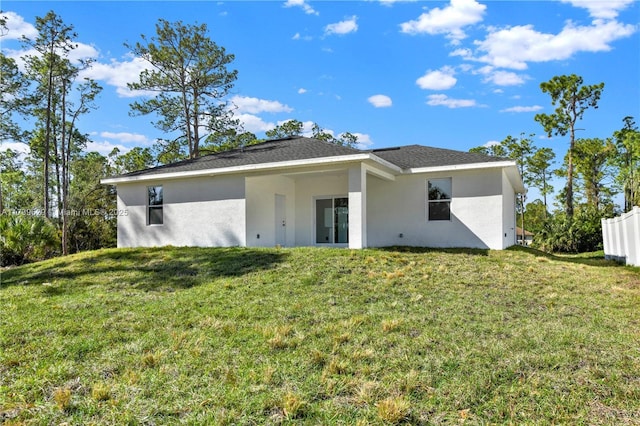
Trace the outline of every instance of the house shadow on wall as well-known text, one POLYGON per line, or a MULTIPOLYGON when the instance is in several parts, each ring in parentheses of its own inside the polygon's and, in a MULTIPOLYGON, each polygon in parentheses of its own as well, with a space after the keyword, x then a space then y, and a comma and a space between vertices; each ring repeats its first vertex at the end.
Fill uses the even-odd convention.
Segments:
POLYGON ((286 258, 287 252, 240 248, 193 248, 162 247, 139 249, 108 249, 93 253, 89 258, 85 255, 72 256, 64 260, 58 259, 31 266, 32 270, 28 273, 21 273, 21 267, 3 272, 3 286, 14 285, 38 285, 47 284, 44 288, 44 294, 53 295, 70 292, 94 284, 108 286, 120 290, 128 288, 146 291, 173 291, 189 288, 213 281, 219 278, 243 276, 258 271, 272 269, 286 258))
POLYGON ((460 218, 451 211, 451 220, 426 222, 421 228, 416 231, 401 225, 393 228, 395 235, 395 243, 377 247, 383 250, 416 253, 438 252, 454 254, 458 253, 463 254, 488 255, 490 248, 484 240, 460 218))

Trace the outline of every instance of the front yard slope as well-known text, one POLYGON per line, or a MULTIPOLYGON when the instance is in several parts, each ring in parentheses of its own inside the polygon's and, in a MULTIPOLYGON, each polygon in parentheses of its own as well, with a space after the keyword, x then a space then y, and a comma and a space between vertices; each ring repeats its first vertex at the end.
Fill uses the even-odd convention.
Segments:
POLYGON ((437 250, 245 249, 162 248, 101 250, 4 270, 0 290, 0 423, 11 424, 452 424, 640 424, 640 275, 637 270, 590 258, 563 258, 523 249, 501 251, 437 250))

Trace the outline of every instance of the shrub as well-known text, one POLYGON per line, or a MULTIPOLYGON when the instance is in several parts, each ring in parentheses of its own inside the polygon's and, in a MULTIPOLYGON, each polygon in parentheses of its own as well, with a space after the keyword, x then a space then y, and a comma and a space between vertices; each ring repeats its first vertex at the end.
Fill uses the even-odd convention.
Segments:
POLYGON ((0 216, 0 266, 15 265, 20 265, 25 263, 44 259, 52 256, 60 243, 58 233, 56 227, 47 219, 39 216, 11 215, 4 214, 0 216))
POLYGON ((588 206, 577 209, 572 220, 563 213, 558 213, 550 217, 546 222, 544 228, 534 236, 533 246, 549 252, 560 252, 575 253, 596 251, 602 249, 603 245, 602 236, 601 219, 604 213, 592 207, 588 206))

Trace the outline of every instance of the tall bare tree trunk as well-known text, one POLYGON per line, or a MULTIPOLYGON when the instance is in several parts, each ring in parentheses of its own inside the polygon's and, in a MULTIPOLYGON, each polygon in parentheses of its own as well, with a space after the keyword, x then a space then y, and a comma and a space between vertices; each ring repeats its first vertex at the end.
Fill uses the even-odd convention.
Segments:
POLYGON ((56 193, 57 203, 56 203, 58 215, 58 221, 60 224, 60 211, 62 208, 61 180, 60 159, 58 144, 58 139, 56 136, 58 130, 55 121, 52 126, 53 144, 53 157, 55 177, 56 193))
POLYGON ((570 145, 568 153, 567 181, 566 188, 566 213, 569 218, 572 219, 574 214, 573 192, 573 156, 575 141, 575 133, 574 126, 571 126, 570 137, 570 145))
POLYGON ((200 140, 199 131, 199 109, 198 98, 195 88, 193 95, 194 99, 193 123, 193 135, 194 157, 196 158, 200 156, 199 145, 199 138, 200 140))
POLYGON ((45 129, 44 164, 43 178, 44 180, 44 215, 47 219, 50 217, 49 210, 49 155, 51 131, 51 110, 52 96, 53 74, 53 70, 49 69, 49 83, 47 91, 47 105, 45 129))
POLYGON ((68 185, 69 183, 67 177, 68 162, 67 161, 68 149, 65 149, 66 139, 66 91, 67 89, 65 80, 63 78, 62 87, 62 120, 61 143, 62 178, 62 186, 60 191, 62 195, 61 217, 62 221, 62 235, 61 242, 63 255, 68 255, 68 216, 67 212, 68 204, 67 200, 68 196, 68 185))
POLYGON ((547 173, 543 172, 543 192, 544 212, 544 217, 546 220, 548 216, 547 209, 547 183, 546 174, 547 173))

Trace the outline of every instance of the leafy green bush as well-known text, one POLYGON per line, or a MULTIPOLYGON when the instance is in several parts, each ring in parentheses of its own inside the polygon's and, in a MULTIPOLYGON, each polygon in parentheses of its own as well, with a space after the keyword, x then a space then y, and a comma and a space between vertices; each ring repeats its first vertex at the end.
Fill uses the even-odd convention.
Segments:
POLYGON ((533 243, 534 247, 550 252, 559 252, 576 253, 597 251, 603 248, 601 221, 604 213, 588 205, 575 211, 573 220, 563 213, 556 213, 547 220, 543 229, 535 235, 533 243))
POLYGON ((14 265, 18 265, 29 262, 39 260, 52 256, 60 243, 58 233, 56 227, 48 220, 42 217, 22 215, 10 215, 4 214, 0 216, 0 266, 14 265))

